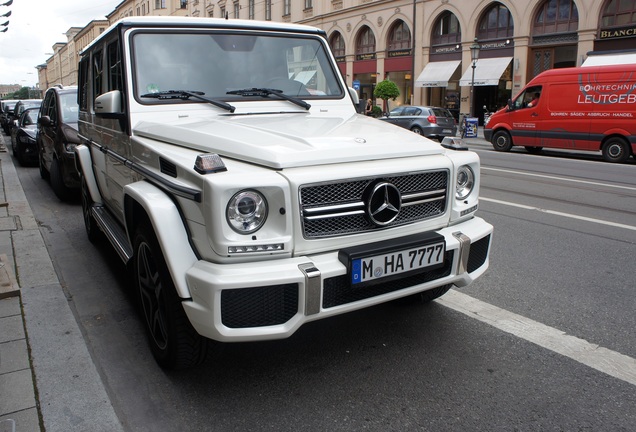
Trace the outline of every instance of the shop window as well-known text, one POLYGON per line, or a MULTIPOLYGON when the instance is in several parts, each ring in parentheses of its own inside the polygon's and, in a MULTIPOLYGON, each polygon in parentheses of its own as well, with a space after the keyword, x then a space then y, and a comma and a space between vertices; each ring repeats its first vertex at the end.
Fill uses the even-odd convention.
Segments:
POLYGON ((461 42, 461 29, 457 17, 449 11, 446 11, 438 18, 433 27, 432 44, 434 45, 453 44, 461 42))
POLYGON ((552 34, 566 32, 575 32, 578 28, 578 10, 575 4, 572 0, 547 0, 540 7, 534 21, 533 30, 533 35, 552 34))
POLYGON ((335 32, 330 39, 330 46, 336 59, 341 58, 345 56, 345 44, 344 39, 339 32, 335 32))
POLYGON ((513 37, 514 33, 514 25, 512 17, 508 8, 500 4, 495 4, 483 15, 479 23, 477 36, 479 40, 500 39, 513 37))
POLYGON ((389 51, 407 50, 411 48, 411 34, 409 28, 404 21, 398 20, 393 26, 389 34, 389 40, 388 45, 389 51))
POLYGON ((364 26, 360 31, 357 40, 356 49, 356 53, 359 57, 359 60, 365 59, 372 54, 375 54, 376 44, 375 37, 372 31, 368 26, 364 26))
POLYGON ((636 23, 636 0, 609 0, 603 10, 602 17, 602 22, 601 26, 604 28, 609 27, 618 27, 636 23))

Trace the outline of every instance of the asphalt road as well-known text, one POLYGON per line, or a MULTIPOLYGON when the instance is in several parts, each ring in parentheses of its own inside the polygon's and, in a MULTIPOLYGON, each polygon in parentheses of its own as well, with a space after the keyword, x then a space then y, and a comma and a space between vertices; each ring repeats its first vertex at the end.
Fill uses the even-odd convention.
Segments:
POLYGON ((480 215, 496 227, 489 271, 476 283, 428 305, 396 302, 305 325, 291 338, 283 341, 219 345, 211 358, 198 368, 179 372, 165 372, 156 365, 146 344, 142 326, 126 283, 125 270, 109 246, 94 247, 85 237, 80 201, 61 203, 35 168, 17 168, 24 189, 93 358, 119 418, 127 431, 280 431, 293 430, 392 431, 421 430, 440 431, 495 430, 546 431, 632 431, 636 422, 636 316, 636 259, 636 161, 621 166, 600 162, 600 157, 558 152, 533 157, 522 150, 501 154, 486 145, 470 145, 483 158, 480 215))

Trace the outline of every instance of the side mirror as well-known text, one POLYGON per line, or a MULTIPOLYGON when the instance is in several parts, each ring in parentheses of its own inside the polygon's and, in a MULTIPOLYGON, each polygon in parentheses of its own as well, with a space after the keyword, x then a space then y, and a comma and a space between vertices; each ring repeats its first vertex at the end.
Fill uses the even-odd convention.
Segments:
POLYGON ((52 124, 52 122, 49 116, 41 116, 38 120, 39 125, 45 127, 50 127, 52 124))
POLYGON ((513 107, 512 99, 508 99, 507 105, 507 109, 512 111, 513 107))
POLYGON ((95 99, 94 106, 95 113, 98 115, 116 117, 123 115, 122 104, 122 96, 121 91, 115 90, 103 94, 99 96, 95 99))
POLYGON ((348 90, 353 102, 356 107, 359 106, 360 100, 356 90, 354 88, 350 87, 349 86, 348 90))

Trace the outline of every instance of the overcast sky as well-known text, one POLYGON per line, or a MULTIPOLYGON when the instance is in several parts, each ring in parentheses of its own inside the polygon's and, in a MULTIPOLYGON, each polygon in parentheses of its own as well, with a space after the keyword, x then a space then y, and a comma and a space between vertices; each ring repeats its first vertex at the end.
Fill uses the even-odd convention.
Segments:
MULTIPOLYGON (((71 27, 84 27, 92 20, 103 19, 123 0, 13 0, 13 4, 9 6, 0 6, 0 16, 11 11, 11 17, 0 17, 0 24, 9 21, 8 31, 0 34, 0 84, 18 84, 22 86, 34 86, 38 80, 36 66, 44 63, 50 58, 53 51, 52 46, 59 42, 67 42, 66 31, 71 27)), ((6 3, 10 0, 0 0, 0 4, 6 3)), ((0 31, 6 27, 0 25, 0 31)))

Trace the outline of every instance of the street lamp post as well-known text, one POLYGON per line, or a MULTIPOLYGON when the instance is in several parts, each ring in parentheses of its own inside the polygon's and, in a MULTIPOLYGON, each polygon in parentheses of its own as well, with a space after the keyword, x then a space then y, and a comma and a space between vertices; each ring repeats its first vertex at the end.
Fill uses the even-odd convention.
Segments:
POLYGON ((470 105, 469 109, 470 113, 470 117, 474 117, 474 106, 473 101, 474 87, 475 73, 476 63, 479 56, 480 46, 477 38, 475 38, 473 44, 470 46, 472 67, 472 75, 470 93, 470 102, 469 100, 470 105))

